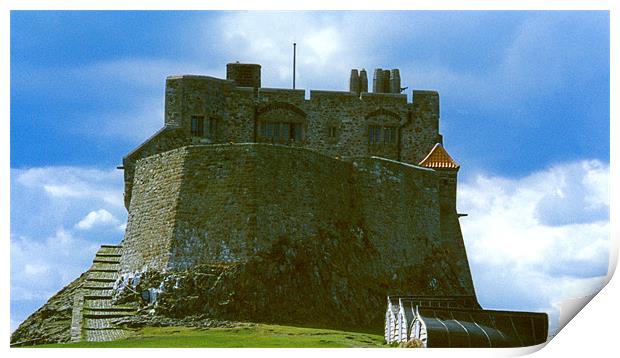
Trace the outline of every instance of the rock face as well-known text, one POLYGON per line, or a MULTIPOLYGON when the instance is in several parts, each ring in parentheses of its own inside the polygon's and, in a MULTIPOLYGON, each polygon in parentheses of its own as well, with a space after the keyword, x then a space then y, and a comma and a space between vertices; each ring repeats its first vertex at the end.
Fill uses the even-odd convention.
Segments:
POLYGON ((83 274, 49 299, 46 304, 26 319, 13 333, 10 341, 12 346, 31 345, 37 344, 69 342, 71 337, 71 325, 74 294, 87 277, 83 274))
MULTIPOLYGON (((383 323, 383 309, 386 290, 397 285, 426 287, 425 275, 416 276, 413 267, 404 268, 387 277, 380 273, 377 260, 377 248, 369 242, 367 238, 343 234, 339 237, 329 233, 321 233, 308 239, 308 243, 293 242, 285 237, 277 238, 271 247, 242 263, 199 265, 173 272, 147 271, 146 276, 134 290, 140 292, 155 288, 163 290, 157 296, 155 314, 179 318, 198 314, 230 320, 333 327, 338 328, 367 328, 380 330, 383 323)), ((141 298, 134 296, 134 300, 140 302, 141 298)))

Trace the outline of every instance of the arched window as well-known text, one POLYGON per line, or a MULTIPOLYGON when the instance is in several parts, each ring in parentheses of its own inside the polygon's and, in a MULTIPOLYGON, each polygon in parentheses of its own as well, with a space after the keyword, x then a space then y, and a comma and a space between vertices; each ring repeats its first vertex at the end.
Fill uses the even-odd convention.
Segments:
POLYGON ((372 146, 385 146, 383 145, 393 146, 397 144, 399 140, 398 135, 398 126, 400 125, 401 119, 398 114, 381 108, 366 115, 366 120, 368 124, 368 144, 372 146))
POLYGON ((304 139, 303 127, 302 123, 298 122, 263 121, 259 121, 259 141, 278 143, 300 142, 304 139))
POLYGON ((284 103, 272 103, 258 112, 258 141, 262 142, 281 143, 286 144, 295 142, 300 143, 305 139, 305 132, 306 115, 302 110, 290 104, 284 103))

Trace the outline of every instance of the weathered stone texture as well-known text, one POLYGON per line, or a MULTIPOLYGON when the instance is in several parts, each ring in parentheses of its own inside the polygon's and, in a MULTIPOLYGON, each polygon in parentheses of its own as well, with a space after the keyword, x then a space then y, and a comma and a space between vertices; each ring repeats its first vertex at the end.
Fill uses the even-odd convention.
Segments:
POLYGON ((124 179, 124 204, 128 210, 131 199, 134 176, 135 164, 138 160, 182 146, 187 143, 190 137, 180 128, 172 126, 166 126, 148 139, 141 145, 129 154, 123 159, 124 179))
MULTIPOLYGON (((364 295, 369 301, 354 303, 352 310, 380 312, 386 293, 415 292, 422 294, 474 295, 455 211, 441 215, 440 178, 435 171, 380 158, 353 158, 348 161, 338 160, 306 149, 265 144, 187 146, 138 161, 122 261, 123 272, 143 271, 147 268, 171 271, 190 269, 199 265, 235 265, 236 269, 226 275, 221 287, 237 298, 236 303, 216 311, 231 319, 278 320, 272 311, 280 304, 287 306, 283 321, 298 322, 300 313, 311 315, 310 308, 317 310, 312 319, 327 323, 334 316, 336 310, 364 295), (303 300, 303 308, 298 306, 297 299, 303 300), (453 219, 441 223, 444 217, 453 219)), ((371 316, 356 315, 361 324, 370 324, 371 316)))
MULTIPOLYGON (((231 80, 224 80, 206 76, 186 75, 171 77, 166 80, 165 121, 166 127, 180 128, 180 134, 172 141, 163 136, 156 136, 142 145, 152 148, 160 141, 165 141, 161 151, 192 144, 263 142, 272 142, 274 139, 261 137, 261 129, 266 121, 275 121, 300 123, 303 129, 303 140, 292 143, 288 140, 281 143, 315 150, 330 156, 379 156, 416 165, 441 138, 438 127, 439 115, 439 98, 436 91, 413 91, 413 102, 408 104, 406 95, 398 93, 378 93, 334 91, 310 91, 310 99, 305 99, 305 90, 239 87, 231 80), (191 136, 191 117, 211 120, 216 123, 215 133, 205 137, 191 136), (373 143, 369 137, 371 126, 394 127, 395 141, 387 143, 373 143)), ((125 168, 131 168, 133 162, 144 156, 129 155, 124 161, 125 168)), ((132 182, 129 172, 125 181, 132 182)))
POLYGON ((121 262, 122 271, 143 269, 140 265, 146 265, 153 268, 162 269, 167 265, 170 247, 170 238, 173 234, 175 219, 183 173, 183 164, 185 149, 181 148, 152 156, 138 161, 134 180, 125 238, 123 242, 128 245, 124 247, 121 262))

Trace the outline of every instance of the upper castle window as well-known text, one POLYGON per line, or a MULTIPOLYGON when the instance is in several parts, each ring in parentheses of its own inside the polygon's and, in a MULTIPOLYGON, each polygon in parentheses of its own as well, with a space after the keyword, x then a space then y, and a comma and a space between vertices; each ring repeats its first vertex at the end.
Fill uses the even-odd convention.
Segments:
POLYGON ((337 127, 334 125, 330 125, 328 128, 328 137, 331 139, 336 139, 337 133, 337 127))
POLYGON ((395 144, 397 141, 397 132, 395 126, 386 126, 370 125, 369 128, 369 144, 373 145, 388 144, 395 144))
POLYGON ((287 143, 292 141, 301 142, 303 138, 303 129, 301 123, 280 122, 264 121, 260 123, 260 137, 264 140, 279 143, 287 143))
POLYGON ((216 134, 217 128, 217 123, 216 119, 212 118, 204 118, 204 116, 191 116, 191 135, 194 137, 201 137, 214 138, 216 134))

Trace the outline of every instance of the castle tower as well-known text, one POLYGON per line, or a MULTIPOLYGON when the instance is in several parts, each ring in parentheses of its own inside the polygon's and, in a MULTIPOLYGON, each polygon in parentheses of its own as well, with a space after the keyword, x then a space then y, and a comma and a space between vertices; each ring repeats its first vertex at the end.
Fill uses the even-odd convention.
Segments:
POLYGON ((261 88, 261 66, 257 64, 246 64, 237 62, 235 63, 228 63, 226 67, 227 71, 226 75, 226 79, 234 81, 237 86, 242 87, 248 87, 261 88))
POLYGON ((466 253, 462 234, 459 219, 463 215, 457 213, 456 205, 457 175, 460 166, 448 153, 440 143, 437 143, 423 160, 418 164, 424 167, 434 169, 438 176, 438 191, 441 241, 449 251, 453 253, 453 258, 464 287, 473 287, 472 277, 466 253))

